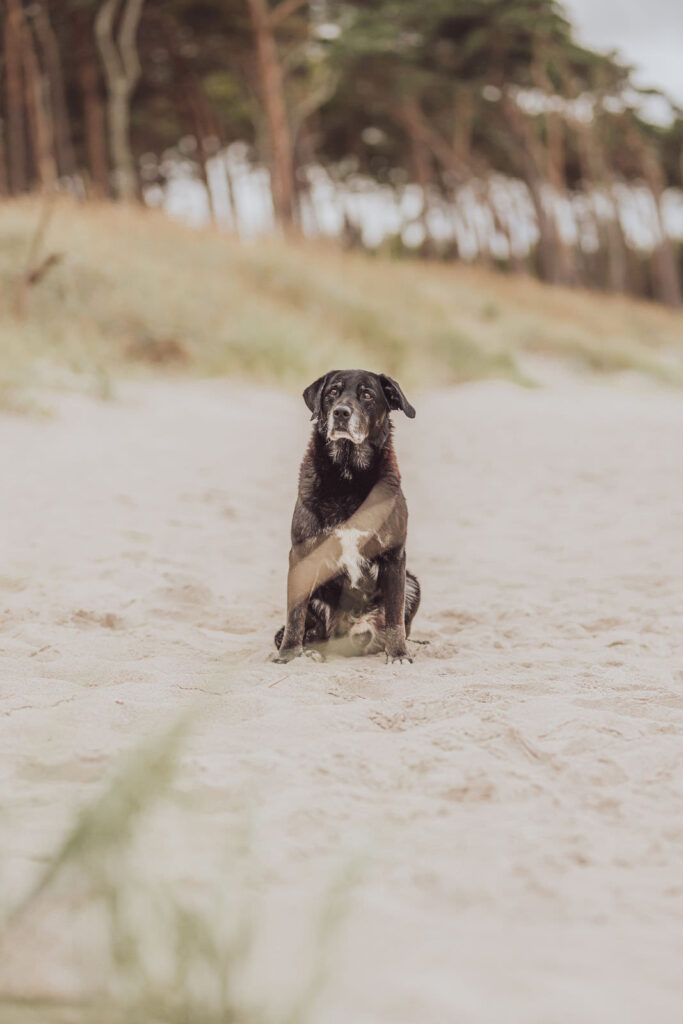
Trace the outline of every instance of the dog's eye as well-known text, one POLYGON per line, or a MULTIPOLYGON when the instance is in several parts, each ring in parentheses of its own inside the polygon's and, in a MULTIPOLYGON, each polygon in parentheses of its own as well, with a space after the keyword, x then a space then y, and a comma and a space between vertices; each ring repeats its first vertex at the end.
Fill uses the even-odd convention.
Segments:
POLYGON ((337 396, 340 392, 339 386, 335 385, 329 390, 328 395, 333 398, 337 396))
POLYGON ((362 389, 360 396, 362 400, 372 400, 373 396, 372 392, 367 389, 362 389))

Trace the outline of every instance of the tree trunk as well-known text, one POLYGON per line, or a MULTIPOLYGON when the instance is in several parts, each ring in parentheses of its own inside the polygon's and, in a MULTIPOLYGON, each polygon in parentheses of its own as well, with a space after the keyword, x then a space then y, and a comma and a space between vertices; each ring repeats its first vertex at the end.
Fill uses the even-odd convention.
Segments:
POLYGON ((454 134, 453 147, 456 160, 459 164, 466 167, 472 164, 472 133, 474 117, 474 107, 472 93, 468 88, 457 88, 454 103, 454 134))
POLYGON ((90 19, 86 17, 78 22, 77 69, 82 97, 87 161, 90 178, 90 191, 97 199, 110 196, 109 168, 107 152, 106 129, 106 118, 100 94, 100 75, 92 42, 90 19))
POLYGON ((643 175, 652 194, 656 233, 657 237, 651 259, 653 291, 658 300, 670 306, 679 307, 682 303, 681 285, 674 246, 662 218, 661 201, 665 186, 663 171, 651 146, 633 125, 628 125, 627 140, 639 154, 643 175))
POLYGON ((508 127, 513 139, 513 153, 530 194, 536 214, 539 237, 537 249, 539 274, 543 280, 553 283, 558 283, 560 276, 557 259, 558 247, 557 231, 554 215, 547 210, 543 194, 543 154, 541 144, 525 114, 518 105, 516 99, 504 91, 502 105, 508 127))
POLYGON ((130 141, 130 101, 141 73, 135 42, 144 0, 124 0, 118 33, 115 38, 114 23, 122 0, 104 0, 95 18, 95 34, 105 73, 108 95, 107 107, 110 151, 112 157, 114 184, 117 197, 125 201, 134 201, 138 195, 138 179, 130 141))
POLYGON ((615 292, 628 292, 627 247, 621 224, 615 192, 615 178, 606 160, 600 141, 600 134, 596 125, 594 112, 592 120, 588 123, 576 120, 574 127, 578 141, 578 149, 585 191, 593 185, 601 186, 608 194, 612 207, 612 215, 605 220, 596 217, 598 235, 606 254, 606 278, 604 282, 609 290, 615 292))
POLYGON ((178 34, 174 21, 162 12, 158 12, 156 21, 159 32, 165 43, 171 60, 173 80, 172 95, 176 108, 184 113, 189 129, 193 134, 197 142, 199 167, 207 197, 210 217, 214 222, 217 220, 214 196, 208 171, 208 162, 218 151, 222 142, 220 125, 214 112, 204 93, 200 80, 182 51, 182 40, 178 34))
POLYGON ((125 201, 135 201, 138 195, 138 181, 129 138, 130 125, 129 90, 125 80, 119 78, 110 85, 108 109, 110 148, 114 167, 113 171, 115 190, 118 197, 125 201))
POLYGON ((265 0, 248 0, 255 41, 258 73, 269 133, 271 181, 274 208, 277 221, 286 230, 294 223, 294 179, 291 137, 284 98, 283 77, 272 26, 265 0))
POLYGON ((8 192, 8 187, 7 170, 5 148, 5 144, 2 130, 0 128, 0 195, 5 196, 8 192))
POLYGON ((4 40, 4 51, 6 74, 6 83, 7 139, 10 191, 14 194, 25 192, 27 187, 26 166, 26 144, 24 124, 22 79, 21 66, 21 36, 23 21, 22 9, 19 0, 6 0, 6 10, 4 40))
MULTIPOLYGON (((555 195, 565 197, 567 192, 565 169, 565 146, 563 118, 560 113, 550 105, 544 114, 546 127, 545 175, 555 195)), ((556 213, 556 202, 552 214, 555 239, 555 278, 557 282, 572 285, 577 284, 577 272, 574 247, 563 238, 561 232, 556 213)), ((537 88, 550 100, 555 93, 547 72, 548 57, 544 52, 537 55, 531 66, 532 77, 537 88)))
POLYGON ((59 44, 51 25, 46 4, 38 4, 34 17, 36 35, 43 53, 43 61, 50 87, 53 117, 55 146, 59 173, 72 177, 76 172, 76 165, 72 143, 59 44))
POLYGON ((520 274, 524 273, 526 269, 523 261, 515 248, 514 243, 513 231, 509 219, 505 222, 501 217, 492 190, 490 177, 486 184, 486 199, 487 205, 490 211, 494 227, 498 233, 506 239, 508 251, 508 265, 515 273, 520 274))
POLYGON ((28 115, 29 132, 32 142, 35 164, 42 190, 50 191, 55 188, 57 181, 57 168, 54 151, 54 141, 45 78, 39 65, 31 30, 28 24, 24 24, 21 36, 26 104, 28 115))
POLYGON ((433 183, 431 154, 420 128, 420 118, 418 104, 413 100, 405 100, 402 106, 401 111, 405 130, 409 139, 413 174, 420 189, 422 200, 422 206, 420 214, 420 220, 424 233, 423 252, 428 257, 433 256, 435 250, 433 238, 430 233, 428 221, 430 189, 433 183))
POLYGON ((188 84, 190 90, 189 97, 189 110, 193 127, 193 132, 197 140, 200 169, 207 197, 209 212, 212 221, 216 221, 216 213, 215 202, 208 170, 208 161, 215 156, 218 148, 218 137, 213 125, 212 113, 207 107, 206 100, 199 85, 193 78, 188 84), (214 139, 213 145, 209 145, 209 139, 214 139))

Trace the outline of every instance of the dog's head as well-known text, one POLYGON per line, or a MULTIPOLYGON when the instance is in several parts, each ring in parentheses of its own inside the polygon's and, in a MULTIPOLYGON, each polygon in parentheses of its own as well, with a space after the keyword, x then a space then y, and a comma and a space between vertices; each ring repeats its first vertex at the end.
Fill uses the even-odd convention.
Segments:
POLYGON ((388 414, 393 410, 401 410, 410 418, 415 418, 415 410, 406 398, 399 384, 387 375, 361 370, 329 371, 307 387, 303 394, 304 399, 318 425, 318 431, 330 442, 346 441, 358 446, 368 443, 375 444, 387 435, 388 414))

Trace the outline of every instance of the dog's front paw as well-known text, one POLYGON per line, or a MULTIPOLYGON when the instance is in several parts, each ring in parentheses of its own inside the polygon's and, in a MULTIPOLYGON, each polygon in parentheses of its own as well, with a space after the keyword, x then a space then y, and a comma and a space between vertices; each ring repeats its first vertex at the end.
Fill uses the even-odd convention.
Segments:
POLYGON ((286 664, 294 659, 303 655, 304 651, 303 647, 300 645, 280 650, 272 659, 273 663, 280 664, 286 664))
POLYGON ((323 662, 326 660, 325 656, 322 651, 316 648, 312 647, 304 647, 303 652, 304 656, 315 662, 323 662))
POLYGON ((401 651, 391 652, 387 651, 385 657, 385 664, 391 664, 397 662, 402 664, 405 663, 412 663, 413 659, 406 650, 401 651))
POLYGON ((388 627, 386 633, 385 646, 386 664, 390 664, 395 662, 404 663, 412 663, 412 659, 409 654, 407 649, 405 632, 402 627, 388 627))

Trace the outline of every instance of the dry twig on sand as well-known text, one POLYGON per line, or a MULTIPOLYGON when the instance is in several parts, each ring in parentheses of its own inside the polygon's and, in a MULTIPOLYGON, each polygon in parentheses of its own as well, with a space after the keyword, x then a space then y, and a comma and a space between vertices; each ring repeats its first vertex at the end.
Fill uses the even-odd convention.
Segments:
POLYGON ((40 212, 40 216, 31 240, 24 269, 17 278, 14 300, 14 311, 17 319, 22 320, 26 318, 28 295, 31 287, 40 282, 50 269, 62 259, 62 254, 54 252, 40 259, 38 258, 41 247, 54 211, 54 204, 50 195, 46 196, 40 212))

